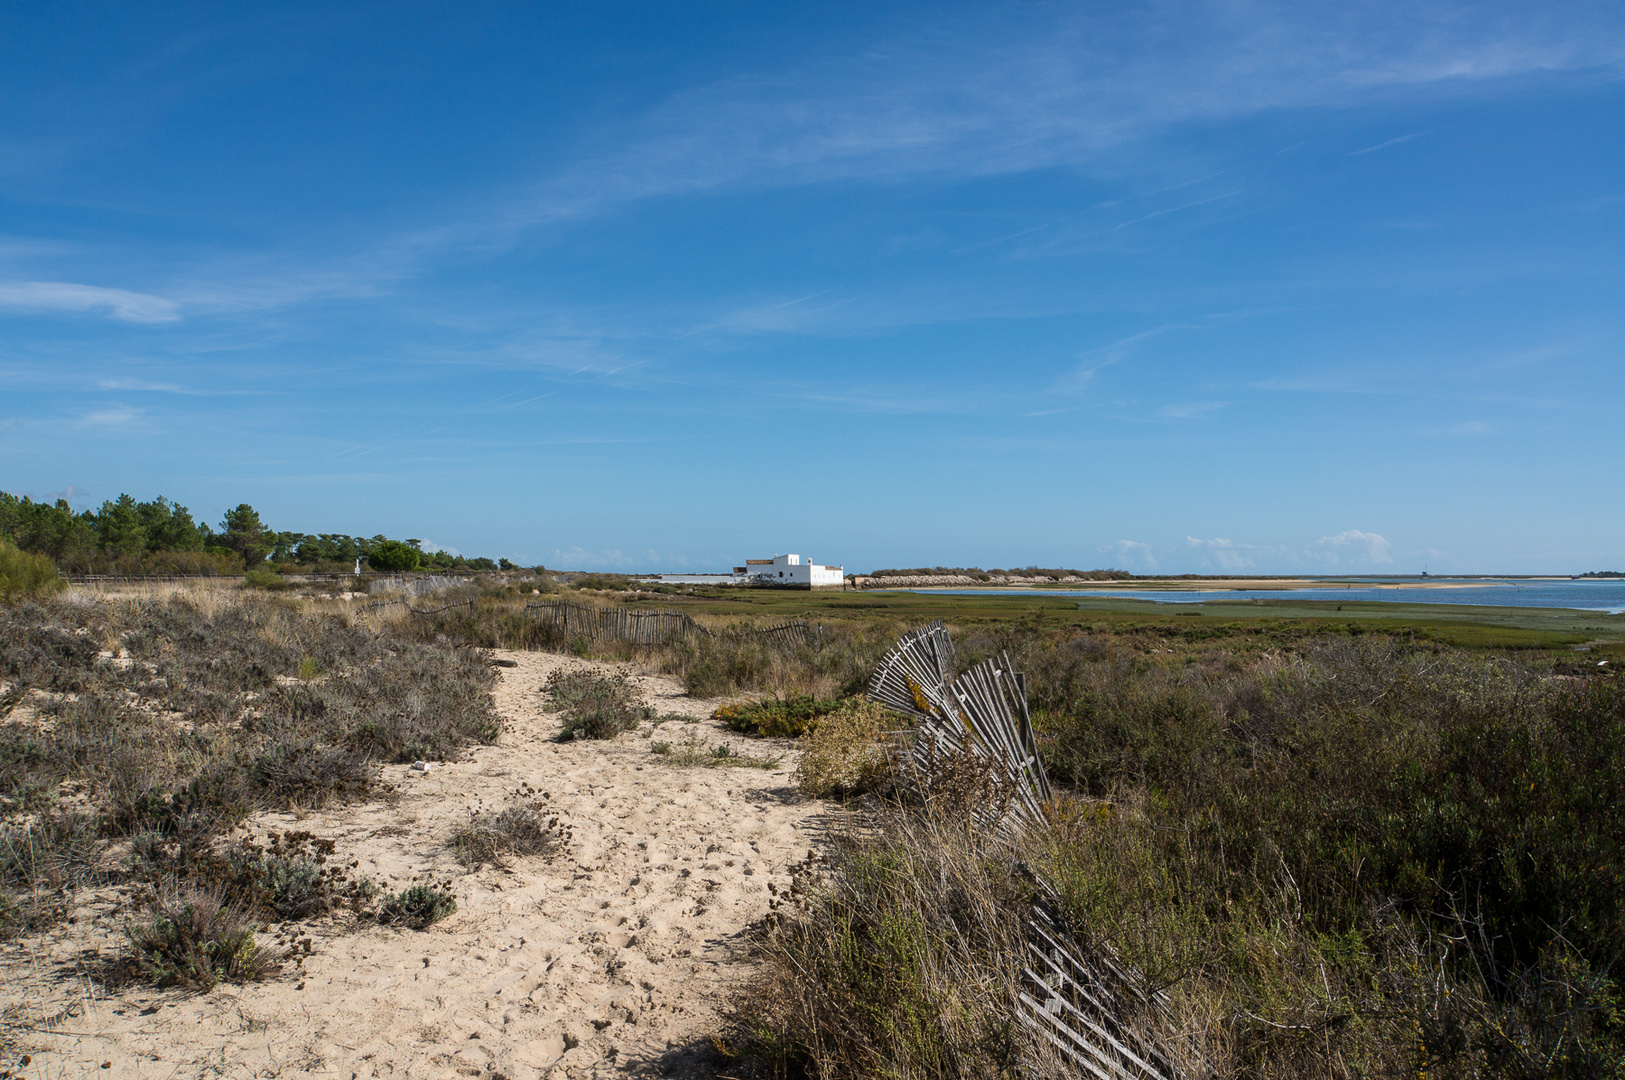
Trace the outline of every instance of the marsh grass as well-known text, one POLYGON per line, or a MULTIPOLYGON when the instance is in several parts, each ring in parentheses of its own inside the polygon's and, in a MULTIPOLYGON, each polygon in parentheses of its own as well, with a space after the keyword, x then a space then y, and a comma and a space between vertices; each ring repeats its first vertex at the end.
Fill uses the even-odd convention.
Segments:
POLYGON ((792 888, 775 899, 776 915, 757 935, 760 974, 733 1002, 730 1048, 753 1059, 764 1075, 842 1080, 876 1077, 1072 1077, 1069 1067, 1012 1020, 1020 984, 1021 916, 1036 894, 1010 858, 984 847, 971 832, 893 807, 860 829, 834 835, 821 862, 799 866, 792 888))
MULTIPOLYGON (((1026 677, 1047 765, 1063 794, 1049 809, 1049 825, 1020 856, 1055 886, 1078 949, 1111 955, 1168 997, 1168 1015, 1143 1021, 1189 1076, 1617 1077, 1625 1074, 1625 1016, 1618 973, 1625 936, 1625 692, 1613 677, 1554 678, 1538 664, 1379 635, 1306 635, 1292 642, 1095 634, 1031 626, 961 636, 961 665, 1006 648, 1026 677)), ((949 761, 899 802, 864 802, 868 833, 854 831, 765 947, 770 973, 741 1003, 741 1038, 767 1072, 782 1075, 996 1075, 1017 1051, 1008 1035, 968 1057, 969 1033, 1009 1029, 1009 1001, 991 993, 969 1004, 940 990, 976 978, 1004 986, 991 953, 946 910, 913 906, 950 879, 961 910, 979 910, 1007 893, 991 869, 948 871, 941 863, 966 828, 966 803, 984 807, 997 796, 949 761)))

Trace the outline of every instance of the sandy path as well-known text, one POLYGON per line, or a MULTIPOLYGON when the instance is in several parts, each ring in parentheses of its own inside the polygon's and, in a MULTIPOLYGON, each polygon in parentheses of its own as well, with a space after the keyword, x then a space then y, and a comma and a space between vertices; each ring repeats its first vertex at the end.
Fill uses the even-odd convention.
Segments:
MULTIPOLYGON (((503 669, 496 702, 509 725, 499 743, 423 773, 389 765, 385 778, 401 788, 398 803, 340 807, 303 816, 263 814, 251 823, 256 833, 297 828, 337 840, 339 857, 360 860, 359 872, 396 891, 416 878, 451 879, 458 913, 422 932, 335 921, 310 927, 315 949, 300 971, 267 983, 220 987, 203 996, 132 987, 109 995, 73 972, 87 950, 117 951, 124 917, 113 890, 86 897, 76 920, 30 948, 11 942, 0 955, 0 1003, 15 1020, 60 1015, 58 1036, 24 1035, 34 1057, 29 1076, 169 1077, 290 1075, 520 1078, 708 1074, 705 1052, 723 992, 745 974, 738 935, 767 912, 769 879, 782 883, 815 841, 821 805, 795 795, 788 757, 775 769, 679 767, 654 754, 643 731, 606 742, 554 743, 559 726, 539 691, 549 672, 589 662, 552 654, 498 653, 518 666, 503 669), (551 864, 532 857, 470 873, 446 850, 445 839, 478 801, 498 808, 523 782, 551 794, 551 805, 575 830, 569 849, 551 864)), ((715 703, 686 698, 669 678, 637 678, 659 711, 707 718, 715 703)), ((703 718, 697 725, 668 720, 656 737, 676 741, 689 732, 744 748, 746 740, 703 718)))

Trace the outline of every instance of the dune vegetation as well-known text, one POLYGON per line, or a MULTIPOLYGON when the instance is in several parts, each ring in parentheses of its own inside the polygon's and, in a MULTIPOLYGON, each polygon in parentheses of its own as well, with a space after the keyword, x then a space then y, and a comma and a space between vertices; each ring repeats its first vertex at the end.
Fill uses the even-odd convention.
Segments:
MULTIPOLYGON (((1003 606, 932 599, 957 639, 961 665, 1003 652, 1023 674, 1046 767, 1060 794, 1022 858, 1054 886, 1076 947, 1112 956, 1167 1000, 1167 1012, 1139 1020, 1190 1076, 1625 1076, 1625 1010, 1617 964, 1625 947, 1625 706, 1616 650, 1462 648, 1428 634, 1374 632, 1347 622, 1114 618, 1040 602, 1003 606)), ((699 631, 655 647, 570 636, 538 616, 530 582, 470 584, 435 601, 375 608, 325 597, 198 589, 125 598, 42 594, 0 607, 0 887, 0 934, 38 934, 64 908, 59 897, 117 869, 145 883, 144 914, 113 977, 205 986, 219 979, 270 977, 294 959, 244 935, 245 927, 336 912, 418 926, 450 910, 431 893, 388 896, 330 864, 313 838, 288 835, 273 848, 229 842, 229 827, 256 808, 384 798, 374 764, 444 758, 500 736, 486 648, 542 649, 622 662, 675 676, 696 696, 737 695, 726 720, 736 731, 803 735, 802 791, 846 802, 862 826, 833 836, 755 938, 761 974, 738 995, 718 1044, 762 1076, 1006 1076, 1035 1053, 1011 1024, 1007 915, 1026 895, 963 825, 963 799, 988 796, 975 777, 925 802, 895 775, 897 725, 859 698, 878 660, 919 614, 876 597, 801 604, 817 635, 791 642, 762 633, 785 620, 784 598, 761 610, 708 593, 571 587, 579 603, 672 606, 692 613, 699 631)), ((472 820, 462 843, 471 862, 557 846, 563 826, 536 802, 472 820)), ((648 718, 621 684, 576 676, 549 688, 582 737, 612 735, 648 718)))

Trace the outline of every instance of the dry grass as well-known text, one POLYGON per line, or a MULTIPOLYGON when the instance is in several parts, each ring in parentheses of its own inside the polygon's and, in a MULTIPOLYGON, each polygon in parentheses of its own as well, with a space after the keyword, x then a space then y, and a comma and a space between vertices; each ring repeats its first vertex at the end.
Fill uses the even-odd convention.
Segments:
POLYGON ((513 793, 507 805, 493 813, 480 807, 470 808, 468 822, 453 834, 450 845, 462 863, 476 867, 486 863, 502 866, 504 857, 543 857, 550 860, 563 852, 571 840, 571 828, 548 809, 549 794, 531 789, 527 783, 513 793))
POLYGON ((894 807, 870 822, 870 829, 836 836, 821 864, 804 865, 793 887, 778 903, 780 918, 759 934, 760 976, 735 1001, 731 1048, 752 1059, 760 1075, 843 1080, 1041 1076, 1065 1079, 1078 1073, 1012 1019, 1021 982, 1022 914, 1035 897, 1033 886, 1007 853, 987 850, 971 832, 894 807))

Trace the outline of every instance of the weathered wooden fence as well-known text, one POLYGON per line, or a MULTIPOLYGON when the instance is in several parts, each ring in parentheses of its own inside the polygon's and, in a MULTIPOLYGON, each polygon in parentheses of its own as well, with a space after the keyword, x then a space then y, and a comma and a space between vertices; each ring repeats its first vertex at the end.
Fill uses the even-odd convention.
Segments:
POLYGON ((559 626, 567 636, 581 635, 593 639, 612 639, 640 645, 664 644, 676 639, 709 632, 686 614, 672 611, 645 611, 626 608, 600 608, 568 601, 528 604, 526 610, 537 612, 542 623, 559 626))
MULTIPOLYGON (((542 622, 560 627, 567 636, 581 635, 594 640, 609 639, 641 645, 660 645, 679 639, 697 636, 716 636, 685 613, 667 610, 640 610, 628 608, 604 608, 568 601, 552 601, 526 605, 526 610, 535 612, 542 622)), ((759 634, 777 647, 792 647, 818 644, 822 639, 823 628, 803 622, 792 622, 750 633, 759 634)))
POLYGON ((404 598, 396 598, 382 601, 374 602, 363 606, 362 611, 372 611, 399 605, 404 608, 408 614, 423 616, 437 614, 457 608, 468 608, 472 614, 475 608, 475 601, 471 599, 463 601, 457 601, 440 607, 425 609, 415 608, 404 598))
MULTIPOLYGON (((1012 845, 1007 857, 1019 858, 1013 846, 1023 832, 1048 828, 1042 806, 1053 796, 1037 748, 1021 676, 1013 671, 1007 654, 982 662, 951 681, 954 648, 940 621, 903 636, 878 667, 868 687, 871 698, 915 721, 906 760, 917 781, 968 753, 988 764, 1002 794, 1011 796, 1003 815, 990 808, 973 812, 973 824, 1012 845)), ((1179 1075, 1165 1055, 1124 1018, 1167 1008, 1165 997, 1146 991, 1143 978, 1122 968, 1104 953, 1080 954, 1064 929, 1057 892, 1023 864, 1019 865, 1041 893, 1024 918, 1023 984, 1017 997, 1017 1018, 1091 1077, 1101 1080, 1174 1080, 1179 1075)))

